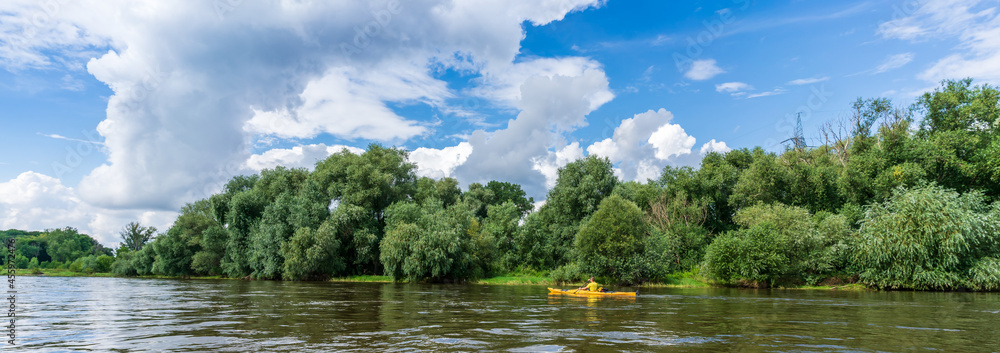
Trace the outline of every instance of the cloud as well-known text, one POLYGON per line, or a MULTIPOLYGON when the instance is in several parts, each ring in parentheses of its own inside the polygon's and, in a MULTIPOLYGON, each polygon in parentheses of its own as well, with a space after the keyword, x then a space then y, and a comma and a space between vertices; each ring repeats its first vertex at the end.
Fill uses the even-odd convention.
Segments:
POLYGON ((711 152, 725 153, 731 151, 731 147, 730 149, 725 142, 717 142, 714 138, 712 140, 706 143, 702 146, 699 153, 703 156, 711 152))
MULTIPOLYGON (((623 120, 615 130, 612 137, 596 142, 587 148, 588 154, 606 157, 616 166, 616 173, 621 179, 642 181, 658 178, 665 165, 696 165, 700 160, 700 156, 692 156, 692 149, 696 143, 696 139, 688 134, 680 125, 671 123, 674 114, 662 108, 655 111, 651 110, 623 120)), ((712 141, 701 147, 702 155, 713 150, 728 150, 724 142, 712 141)))
POLYGON ((890 56, 881 64, 872 70, 872 74, 877 74, 881 73, 902 67, 912 61, 914 57, 914 53, 903 53, 890 56))
MULTIPOLYGON (((568 144, 563 135, 587 125, 586 116, 613 98, 608 86, 608 80, 602 69, 593 67, 589 61, 572 60, 568 63, 553 65, 561 67, 574 63, 580 64, 575 69, 561 71, 570 75, 550 75, 543 73, 527 78, 520 85, 515 106, 520 112, 515 118, 508 121, 505 128, 490 133, 480 130, 474 131, 467 142, 473 147, 465 163, 455 168, 454 175, 464 184, 475 182, 485 183, 491 180, 507 181, 522 185, 528 195, 537 198, 543 198, 546 192, 546 177, 543 171, 546 166, 560 165, 559 151, 565 151, 568 144)), ((536 64, 527 61, 526 66, 553 66, 551 62, 536 64)), ((517 73, 516 77, 524 77, 517 73)))
POLYGON ((716 60, 712 59, 706 59, 702 60, 696 60, 692 62, 690 67, 687 72, 684 73, 684 76, 690 79, 698 81, 709 79, 717 75, 726 72, 717 66, 716 65, 716 60))
POLYGON ((85 87, 83 81, 75 78, 68 74, 63 76, 60 87, 63 89, 71 91, 83 91, 85 87))
POLYGON ((55 139, 59 139, 72 141, 100 145, 104 146, 104 143, 97 141, 78 139, 66 137, 58 134, 43 134, 39 133, 39 135, 55 139))
POLYGON ((245 129, 251 133, 272 134, 282 138, 312 138, 324 133, 347 139, 356 138, 385 141, 404 140, 427 132, 427 128, 420 126, 418 122, 406 119, 397 114, 384 103, 422 101, 433 106, 442 106, 444 99, 451 97, 444 82, 433 78, 419 68, 394 66, 380 67, 364 73, 353 67, 340 67, 331 69, 322 77, 308 83, 300 96, 302 104, 293 110, 283 108, 277 111, 254 111, 254 116, 245 124, 245 129))
POLYGON ((578 142, 574 142, 557 151, 551 152, 544 156, 536 157, 532 159, 532 169, 538 171, 544 176, 546 189, 550 189, 554 187, 558 178, 558 169, 573 161, 584 158, 584 153, 578 142))
POLYGON ((747 95, 746 98, 748 99, 762 97, 777 95, 787 92, 786 90, 780 88, 776 88, 776 89, 769 91, 751 94, 747 95))
POLYGON ((650 41, 650 45, 656 46, 660 46, 665 44, 671 41, 673 39, 670 37, 662 34, 658 34, 657 37, 650 41))
POLYGON ((674 156, 680 156, 685 154, 689 154, 696 141, 694 137, 687 135, 683 128, 675 124, 667 124, 659 128, 649 136, 648 143, 653 146, 657 158, 663 160, 667 160, 674 156))
POLYGON ((118 231, 129 221, 138 221, 143 224, 157 227, 160 231, 166 231, 178 213, 169 211, 127 210, 110 210, 92 206, 81 200, 73 188, 66 187, 58 179, 30 171, 21 174, 16 178, 0 183, 0 229, 42 230, 72 226, 81 232, 92 236, 103 244, 112 247, 120 241, 118 231))
POLYGON ((730 93, 735 95, 739 92, 753 89, 753 87, 745 83, 741 82, 730 82, 726 83, 718 84, 715 87, 717 92, 724 93, 730 93))
MULTIPOLYGON (((399 142, 429 134, 434 127, 396 114, 394 107, 419 104, 449 112, 447 101, 456 94, 434 75, 441 70, 454 70, 483 78, 470 89, 498 104, 522 111, 521 84, 541 76, 561 82, 584 71, 597 72, 583 76, 607 81, 597 63, 583 57, 516 61, 526 24, 541 25, 562 19, 566 14, 602 5, 601 0, 485 1, 475 3, 444 1, 239 2, 219 8, 219 2, 137 3, 121 0, 89 0, 46 3, 47 9, 30 0, 9 0, 0 5, 0 65, 10 70, 30 68, 83 68, 114 92, 108 100, 107 115, 97 128, 106 146, 107 161, 84 177, 74 192, 84 202, 103 209, 135 209, 176 210, 180 205, 217 191, 233 175, 252 171, 249 141, 259 138, 306 139, 326 134, 348 141, 367 140, 399 142)), ((570 92, 593 95, 559 98, 586 102, 566 119, 557 120, 555 129, 527 129, 527 131, 563 131, 585 125, 581 111, 589 112, 614 97, 608 89, 582 91, 569 87, 570 92)), ((556 112, 533 106, 536 114, 556 112)), ((529 156, 545 155, 533 149, 529 156)), ((263 164, 264 155, 253 159, 263 164)), ((530 164, 521 168, 533 173, 530 164)), ((586 86, 594 82, 573 82, 586 86)))
POLYGON ((905 15, 880 24, 876 33, 885 38, 893 38, 912 41, 922 40, 928 37, 945 37, 957 35, 982 24, 981 21, 989 21, 996 18, 997 11, 996 7, 985 9, 973 9, 983 2, 982 0, 928 0, 915 3, 907 4, 906 9, 899 12, 905 15), (919 6, 915 9, 909 8, 915 5, 919 6))
POLYGON ((742 97, 746 99, 769 96, 781 94, 787 91, 779 87, 771 91, 755 93, 749 93, 754 87, 742 82, 729 82, 716 85, 716 91, 722 93, 728 93, 732 96, 737 97, 742 97))
POLYGON ((296 146, 289 149, 272 149, 259 154, 251 155, 246 162, 247 168, 258 172, 262 170, 282 166, 289 168, 305 168, 310 170, 314 167, 316 162, 323 160, 335 153, 339 152, 344 149, 356 154, 362 154, 364 150, 356 147, 340 145, 311 144, 296 146))
POLYGON ((451 176, 455 169, 466 161, 473 150, 472 145, 466 142, 462 142, 455 146, 437 149, 421 147, 414 150, 409 154, 409 159, 417 165, 416 174, 421 177, 429 177, 433 179, 438 179, 451 176))
POLYGON ((816 83, 823 82, 829 80, 829 77, 823 76, 825 77, 818 77, 798 79, 793 80, 788 82, 789 85, 803 85, 816 83))
POLYGON ((939 59, 932 65, 917 76, 921 79, 936 83, 942 80, 969 77, 988 83, 1000 84, 1000 8, 996 2, 973 0, 961 1, 926 1, 908 16, 884 23, 879 28, 879 32, 883 37, 905 40, 913 42, 934 39, 956 44, 954 52, 939 59))
MULTIPOLYGON (((498 103, 502 106, 513 109, 521 109, 522 85, 531 78, 541 77, 552 78, 557 76, 572 77, 580 76, 587 71, 603 71, 603 67, 600 63, 590 59, 579 57, 568 57, 566 58, 541 58, 515 63, 502 71, 485 73, 483 77, 479 79, 480 85, 469 90, 472 95, 482 97, 498 103)), ((594 94, 601 95, 590 100, 593 104, 598 106, 611 100, 614 96, 610 91, 601 91, 594 94)))

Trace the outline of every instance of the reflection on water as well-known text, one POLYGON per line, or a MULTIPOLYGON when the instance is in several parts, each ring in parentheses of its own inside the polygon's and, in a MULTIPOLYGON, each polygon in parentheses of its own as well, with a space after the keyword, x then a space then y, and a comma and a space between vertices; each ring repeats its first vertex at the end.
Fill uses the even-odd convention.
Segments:
POLYGON ((1000 295, 993 293, 852 292, 713 289, 645 289, 639 298, 588 298, 548 295, 545 287, 284 282, 223 280, 149 280, 143 279, 19 277, 18 336, 19 348, 40 351, 374 351, 420 350, 439 351, 582 352, 607 351, 898 351, 903 350, 1000 351, 1000 295))

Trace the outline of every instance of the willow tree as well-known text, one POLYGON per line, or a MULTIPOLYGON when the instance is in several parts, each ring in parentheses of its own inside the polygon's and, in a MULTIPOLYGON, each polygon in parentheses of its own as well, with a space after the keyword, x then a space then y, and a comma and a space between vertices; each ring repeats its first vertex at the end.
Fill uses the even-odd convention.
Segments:
POLYGON ((931 184, 909 190, 899 189, 884 203, 872 205, 863 223, 854 259, 861 269, 860 278, 861 282, 873 287, 897 289, 944 290, 963 288, 979 290, 996 290, 1000 284, 1000 213, 996 206, 991 212, 980 192, 961 194, 943 187, 931 184))

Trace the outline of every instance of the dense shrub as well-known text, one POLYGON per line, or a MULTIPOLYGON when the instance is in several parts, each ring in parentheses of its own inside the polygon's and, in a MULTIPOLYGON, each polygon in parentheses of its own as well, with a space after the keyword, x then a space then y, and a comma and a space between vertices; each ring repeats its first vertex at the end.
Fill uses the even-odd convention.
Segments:
POLYGON ((96 265, 95 270, 96 272, 105 273, 110 272, 113 264, 114 260, 111 256, 105 255, 101 255, 96 258, 96 265))
POLYGON ((556 283, 572 283, 584 281, 587 276, 581 272, 579 264, 574 262, 559 267, 553 270, 549 273, 549 277, 556 283))
POLYGON ((861 228, 855 259, 861 270, 860 279, 862 283, 879 288, 900 288, 926 290, 940 290, 961 288, 978 289, 996 289, 1000 271, 996 260, 1000 255, 1000 213, 995 209, 990 213, 981 193, 972 192, 961 195, 954 191, 935 185, 927 185, 907 190, 898 188, 885 203, 872 205, 861 228))
POLYGON ((708 247, 705 259, 706 268, 710 277, 726 282, 741 280, 771 284, 788 272, 790 262, 782 245, 782 239, 778 236, 779 230, 776 225, 769 223, 760 223, 749 228, 728 232, 716 238, 714 242, 708 247))
POLYGON ((117 276, 129 277, 138 275, 138 274, 132 262, 134 255, 132 251, 123 246, 116 251, 116 256, 111 268, 111 272, 117 276))
POLYGON ((706 252, 706 267, 712 277, 723 282, 750 281, 773 285, 779 282, 815 282, 832 272, 842 249, 841 244, 833 249, 831 236, 840 244, 843 237, 847 237, 846 220, 840 217, 835 218, 827 217, 821 223, 822 232, 818 230, 813 217, 803 208, 776 204, 767 205, 760 204, 739 211, 734 218, 735 222, 745 228, 727 233, 715 239, 706 252))

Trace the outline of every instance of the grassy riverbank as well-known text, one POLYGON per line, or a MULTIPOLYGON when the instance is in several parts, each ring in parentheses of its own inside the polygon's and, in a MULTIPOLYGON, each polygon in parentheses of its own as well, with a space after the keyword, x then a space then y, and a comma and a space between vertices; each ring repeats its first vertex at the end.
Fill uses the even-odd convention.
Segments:
MULTIPOLYGON (((470 283, 480 285, 540 285, 568 287, 576 286, 581 283, 557 283, 549 277, 539 274, 530 274, 516 273, 471 281, 470 283)), ((700 276, 687 272, 669 275, 661 282, 644 283, 639 287, 650 288, 724 288, 725 286, 715 283, 700 276)), ((15 275, 20 276, 82 277, 114 277, 113 273, 87 273, 75 272, 65 269, 41 269, 39 273, 24 269, 17 269, 15 275)), ((335 278, 328 280, 332 282, 393 283, 392 277, 386 276, 361 275, 335 278)), ((860 284, 833 285, 776 287, 775 289, 822 290, 871 290, 860 284)), ((137 278, 154 279, 232 279, 220 276, 205 276, 183 277, 159 276, 141 276, 137 278)))
POLYGON ((114 277, 113 273, 88 273, 76 272, 66 269, 41 269, 36 271, 27 269, 17 269, 15 273, 16 276, 41 276, 64 277, 114 277))

